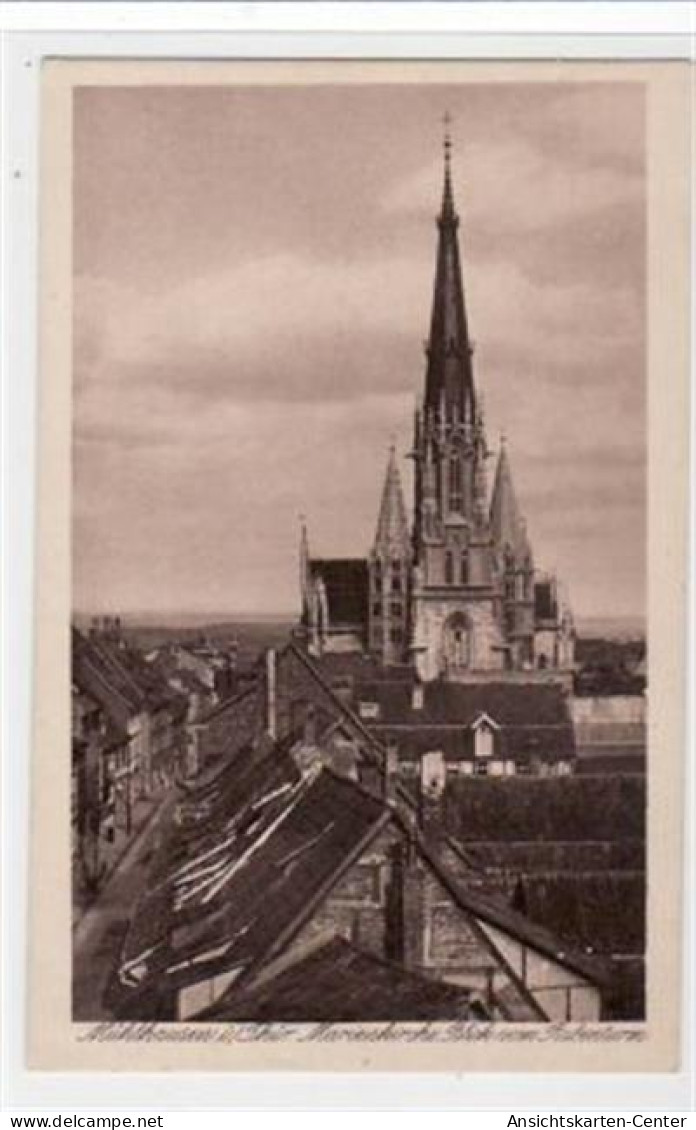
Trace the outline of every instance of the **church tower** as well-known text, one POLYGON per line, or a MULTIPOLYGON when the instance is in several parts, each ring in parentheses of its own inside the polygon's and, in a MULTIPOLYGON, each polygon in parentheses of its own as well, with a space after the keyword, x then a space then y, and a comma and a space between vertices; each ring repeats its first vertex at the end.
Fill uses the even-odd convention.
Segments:
POLYGON ((374 544, 369 559, 369 630, 370 650, 386 665, 399 664, 407 658, 411 548, 407 516, 394 447, 390 451, 374 544))
POLYGON ((394 447, 389 454, 374 542, 366 557, 340 559, 311 556, 304 526, 300 545, 301 631, 313 655, 341 652, 370 656, 385 666, 413 665, 420 683, 435 680, 482 683, 547 681, 570 676, 574 662, 575 630, 571 611, 563 602, 556 576, 537 573, 525 522, 516 495, 507 445, 502 441, 489 503, 486 467, 489 457, 481 395, 476 386, 460 257, 459 220, 453 194, 451 140, 447 131, 444 142, 444 183, 437 225, 437 252, 423 391, 414 420, 414 502, 411 526, 407 515, 394 447))
POLYGON ((413 456, 415 463, 414 531, 413 536, 412 648, 419 673, 425 681, 442 675, 457 678, 472 672, 500 669, 505 665, 505 647, 497 608, 495 562, 487 510, 486 467, 487 451, 482 406, 474 384, 473 347, 469 334, 459 252, 459 218, 455 210, 451 173, 451 141, 447 132, 444 145, 444 188, 438 224, 437 258, 423 400, 416 413, 413 456))

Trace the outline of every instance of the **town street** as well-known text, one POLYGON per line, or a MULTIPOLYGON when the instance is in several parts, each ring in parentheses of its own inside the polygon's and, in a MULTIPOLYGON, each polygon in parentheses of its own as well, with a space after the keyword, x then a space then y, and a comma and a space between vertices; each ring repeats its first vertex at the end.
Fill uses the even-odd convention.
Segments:
POLYGON ((163 799, 151 818, 126 852, 93 905, 84 914, 73 933, 73 974, 72 993, 74 1022, 82 1022, 115 1019, 103 1003, 103 997, 113 971, 133 908, 146 879, 152 853, 159 847, 171 813, 178 798, 178 790, 173 787, 163 799))

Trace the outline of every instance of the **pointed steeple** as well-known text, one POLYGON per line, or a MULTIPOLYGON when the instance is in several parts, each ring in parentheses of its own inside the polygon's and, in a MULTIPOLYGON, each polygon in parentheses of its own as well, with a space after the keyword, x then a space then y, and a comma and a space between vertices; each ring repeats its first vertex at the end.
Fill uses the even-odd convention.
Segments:
POLYGON ((525 523, 518 505, 515 493, 505 437, 501 437, 501 446, 497 465, 490 511, 490 526, 495 543, 501 550, 508 545, 516 557, 528 556, 530 552, 525 523))
POLYGON ((409 532, 406 510, 394 446, 391 445, 383 490, 374 546, 374 553, 388 557, 401 557, 409 551, 409 532))
POLYGON ((452 142, 449 130, 449 117, 445 116, 444 183, 441 211, 437 221, 439 231, 436 269, 429 339, 427 347, 428 358, 426 380, 425 407, 437 413, 443 410, 449 418, 467 419, 473 422, 475 415, 475 397, 472 366, 472 347, 469 338, 462 280, 457 230, 460 221, 455 208, 452 184, 451 159, 452 142))

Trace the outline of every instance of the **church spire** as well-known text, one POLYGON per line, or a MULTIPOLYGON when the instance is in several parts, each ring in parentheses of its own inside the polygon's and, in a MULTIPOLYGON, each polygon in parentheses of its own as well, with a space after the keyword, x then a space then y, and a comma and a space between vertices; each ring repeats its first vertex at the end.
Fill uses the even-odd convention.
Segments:
POLYGON ((425 408, 438 414, 442 409, 448 417, 471 421, 475 420, 475 398, 471 357, 473 352, 469 337, 465 307, 457 233, 459 221, 454 202, 452 183, 452 146, 449 115, 445 115, 444 154, 444 179, 441 211, 437 221, 439 231, 437 257, 429 340, 427 347, 427 362, 425 408))
POLYGON ((408 522, 399 472, 396 460, 395 447, 391 444, 383 490, 374 546, 374 553, 388 557, 401 557, 408 552, 409 542, 408 522))
POLYGON ((501 550, 508 546, 517 557, 529 556, 529 547, 524 520, 520 511, 515 493, 505 437, 503 435, 497 465, 490 511, 490 522, 491 532, 497 545, 501 550))

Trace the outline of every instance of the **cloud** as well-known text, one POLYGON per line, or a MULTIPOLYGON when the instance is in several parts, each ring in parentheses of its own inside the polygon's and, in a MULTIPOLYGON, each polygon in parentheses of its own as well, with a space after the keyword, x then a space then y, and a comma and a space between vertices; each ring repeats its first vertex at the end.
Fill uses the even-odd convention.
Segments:
POLYGON ((175 604, 265 608, 296 605, 296 513, 308 510, 318 553, 364 553, 372 537, 388 439, 409 443, 414 395, 421 391, 434 269, 435 214, 442 176, 440 156, 421 161, 444 104, 455 114, 455 163, 465 282, 478 384, 485 394, 489 437, 507 431, 515 479, 540 560, 561 566, 588 613, 641 602, 645 435, 645 234, 643 100, 640 85, 553 82, 283 90, 231 88, 81 91, 76 103, 75 254, 75 585, 82 604, 111 599, 123 608, 175 604))

